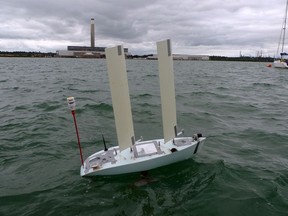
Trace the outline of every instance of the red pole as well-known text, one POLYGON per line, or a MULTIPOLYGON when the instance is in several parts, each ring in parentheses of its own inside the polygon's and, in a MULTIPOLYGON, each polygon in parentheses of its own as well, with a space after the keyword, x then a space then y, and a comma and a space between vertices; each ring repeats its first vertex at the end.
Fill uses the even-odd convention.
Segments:
POLYGON ((76 103, 74 97, 68 97, 67 100, 68 106, 71 110, 71 111, 74 121, 75 128, 78 142, 79 152, 80 150, 80 155, 82 166, 84 166, 83 156, 82 154, 82 150, 81 146, 80 141, 78 130, 76 119, 76 111, 75 113, 76 103))
POLYGON ((78 142, 78 146, 79 148, 80 154, 82 165, 83 167, 84 163, 82 153, 81 145, 80 141, 80 137, 79 136, 77 124, 76 119, 75 110, 71 110, 71 112, 73 116, 75 128, 78 142))

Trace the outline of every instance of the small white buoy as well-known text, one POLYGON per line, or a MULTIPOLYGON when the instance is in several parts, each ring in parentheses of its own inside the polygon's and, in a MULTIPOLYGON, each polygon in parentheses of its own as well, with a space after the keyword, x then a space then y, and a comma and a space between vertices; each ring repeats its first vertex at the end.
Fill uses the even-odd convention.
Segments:
POLYGON ((68 97, 67 100, 68 105, 69 109, 74 110, 75 110, 76 107, 76 103, 74 97, 68 97))

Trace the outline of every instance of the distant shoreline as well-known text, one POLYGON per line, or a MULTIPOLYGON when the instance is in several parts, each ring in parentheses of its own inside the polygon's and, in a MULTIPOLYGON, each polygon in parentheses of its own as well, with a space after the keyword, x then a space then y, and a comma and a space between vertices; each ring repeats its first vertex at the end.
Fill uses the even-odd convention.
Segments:
MULTIPOLYGON (((48 52, 49 53, 36 52, 32 52, 16 51, 12 52, 4 51, 0 51, 0 57, 15 57, 34 58, 64 58, 62 57, 58 57, 56 53, 48 52)), ((275 58, 269 57, 254 57, 246 56, 236 57, 216 56, 209 56, 209 60, 212 61, 234 61, 253 62, 273 62, 275 58)), ((141 59, 145 60, 149 55, 132 55, 127 57, 129 59, 141 59)), ((185 61, 197 61, 195 60, 182 60, 185 61)))

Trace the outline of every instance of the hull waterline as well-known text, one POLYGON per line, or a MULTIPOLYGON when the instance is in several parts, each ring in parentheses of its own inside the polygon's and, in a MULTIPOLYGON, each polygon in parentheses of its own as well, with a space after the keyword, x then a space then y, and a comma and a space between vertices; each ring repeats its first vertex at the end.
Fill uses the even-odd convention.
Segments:
POLYGON ((274 61, 273 63, 273 67, 276 68, 285 68, 283 69, 287 68, 288 70, 288 66, 287 63, 279 60, 278 61, 274 61))

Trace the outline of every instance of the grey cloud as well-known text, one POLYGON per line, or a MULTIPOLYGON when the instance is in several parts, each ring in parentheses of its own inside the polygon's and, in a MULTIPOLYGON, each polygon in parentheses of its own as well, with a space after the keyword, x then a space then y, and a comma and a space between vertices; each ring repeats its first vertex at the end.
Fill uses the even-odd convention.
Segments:
MULTIPOLYGON (((41 45, 44 50, 53 51, 52 48, 65 49, 66 44, 89 44, 89 26, 91 17, 95 17, 96 31, 96 39, 98 43, 104 46, 111 44, 115 41, 122 41, 127 47, 131 47, 133 53, 141 53, 155 50, 155 41, 171 37, 176 52, 193 52, 193 46, 196 52, 206 53, 210 51, 227 50, 227 54, 235 55, 235 50, 243 48, 250 50, 267 48, 267 54, 273 55, 272 47, 276 47, 284 14, 285 0, 278 1, 274 0, 240 0, 236 1, 226 0, 207 0, 203 1, 189 0, 177 1, 173 0, 148 0, 144 1, 130 0, 87 0, 83 1, 75 0, 51 0, 47 1, 31 0, 9 0, 1 3, 0 14, 0 50, 7 49, 16 49, 13 44, 26 40, 25 46, 29 51, 29 43, 37 44, 41 39, 49 42, 46 47, 41 45), (65 41, 64 45, 60 45, 59 41, 65 41), (207 50, 199 50, 201 48, 207 50)), ((31 44, 31 49, 36 46, 31 44)))

